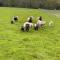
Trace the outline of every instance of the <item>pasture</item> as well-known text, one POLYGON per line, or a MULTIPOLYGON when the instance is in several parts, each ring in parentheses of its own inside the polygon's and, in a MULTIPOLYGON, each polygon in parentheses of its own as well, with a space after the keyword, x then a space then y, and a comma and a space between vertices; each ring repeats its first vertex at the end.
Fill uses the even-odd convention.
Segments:
POLYGON ((60 18, 59 18, 54 15, 49 12, 51 11, 46 12, 40 9, 35 9, 19 8, 12 8, 4 7, 0 7, 0 60, 60 60, 60 18), (39 29, 39 31, 34 31, 33 27, 29 32, 24 32, 20 31, 20 28, 21 26, 26 20, 29 16, 33 16, 35 17, 33 21, 33 23, 36 23, 37 19, 37 17, 42 16, 44 21, 46 21, 47 23, 43 28, 39 29), (15 16, 15 15, 19 16, 19 21, 15 24, 11 24, 10 22, 13 16, 15 16), (49 21, 52 21, 50 20, 54 21, 54 27, 49 27, 48 24, 49 21))

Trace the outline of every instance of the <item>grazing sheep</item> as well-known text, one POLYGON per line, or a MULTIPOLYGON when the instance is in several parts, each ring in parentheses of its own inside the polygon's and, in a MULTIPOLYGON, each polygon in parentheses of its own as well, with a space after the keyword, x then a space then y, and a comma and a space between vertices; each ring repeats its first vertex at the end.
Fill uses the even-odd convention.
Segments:
POLYGON ((29 29, 34 25, 32 23, 26 22, 23 24, 23 27, 21 27, 22 32, 23 31, 27 31, 28 33, 29 29))
POLYGON ((37 23, 34 25, 34 30, 36 30, 36 31, 41 27, 47 23, 44 21, 42 21, 42 17, 41 15, 38 19, 37 23))
POLYGON ((43 18, 40 16, 37 22, 37 23, 39 26, 40 27, 41 27, 47 23, 41 19, 43 18))
POLYGON ((26 24, 25 27, 23 25, 21 28, 22 31, 27 31, 28 33, 30 26, 29 28, 29 24, 26 24))
POLYGON ((39 26, 40 27, 41 27, 47 23, 44 21, 42 21, 38 20, 37 23, 39 26))

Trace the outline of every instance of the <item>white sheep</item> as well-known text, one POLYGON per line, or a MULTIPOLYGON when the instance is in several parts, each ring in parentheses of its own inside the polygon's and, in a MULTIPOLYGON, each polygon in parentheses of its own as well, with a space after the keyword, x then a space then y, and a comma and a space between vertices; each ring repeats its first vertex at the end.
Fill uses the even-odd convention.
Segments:
POLYGON ((46 21, 42 21, 38 20, 37 23, 39 26, 39 27, 45 25, 46 23, 46 21))
POLYGON ((33 25, 33 23, 25 22, 23 26, 25 27, 27 23, 28 24, 29 24, 30 29, 33 25))
POLYGON ((21 28, 24 28, 20 30, 29 31, 30 27, 31 29, 33 25, 33 23, 26 22, 22 25, 24 26, 21 28))

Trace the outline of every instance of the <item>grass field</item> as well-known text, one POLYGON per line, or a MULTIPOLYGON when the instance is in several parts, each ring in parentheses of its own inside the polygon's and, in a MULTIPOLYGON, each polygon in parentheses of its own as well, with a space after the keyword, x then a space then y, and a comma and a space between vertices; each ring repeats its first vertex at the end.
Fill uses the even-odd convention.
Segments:
POLYGON ((60 60, 60 18, 59 18, 54 15, 53 16, 54 12, 52 12, 52 14, 45 12, 42 10, 38 9, 34 9, 18 8, 12 8, 4 7, 0 7, 0 60, 60 60), (33 22, 34 24, 37 20, 38 15, 39 16, 43 16, 43 20, 46 21, 47 21, 47 22, 46 26, 42 28, 38 31, 34 31, 33 28, 28 32, 21 32, 20 30, 20 26, 26 21, 27 17, 31 16, 31 15, 35 17, 33 22), (19 16, 19 20, 16 24, 12 24, 10 23, 12 16, 14 16, 17 15, 19 16), (52 20, 53 21, 54 21, 55 24, 54 27, 50 27, 48 26, 48 22, 52 20))
POLYGON ((60 18, 60 10, 48 10, 40 9, 43 11, 53 15, 59 18, 60 18))

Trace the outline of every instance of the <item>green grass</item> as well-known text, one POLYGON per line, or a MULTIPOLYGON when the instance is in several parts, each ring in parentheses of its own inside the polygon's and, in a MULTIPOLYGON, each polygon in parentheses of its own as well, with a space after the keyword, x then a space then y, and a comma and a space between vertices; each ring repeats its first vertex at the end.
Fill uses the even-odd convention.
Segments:
POLYGON ((45 12, 42 10, 36 9, 32 9, 18 8, 14 8, 0 7, 0 60, 60 60, 60 19, 53 15, 49 13, 45 12), (31 15, 35 17, 33 22, 35 23, 37 21, 37 17, 39 16, 43 16, 43 20, 46 21, 47 21, 47 22, 46 26, 42 28, 38 31, 34 31, 33 28, 28 32, 21 32, 20 30, 20 26, 26 21, 27 17, 31 16, 31 15), (14 16, 17 15, 19 16, 19 20, 16 24, 12 24, 10 23, 12 16, 14 16), (53 22, 54 20, 55 26, 53 27, 48 27, 48 22, 52 20, 53 22))
POLYGON ((58 18, 60 18, 60 10, 48 10, 40 9, 43 11, 55 16, 58 18))

